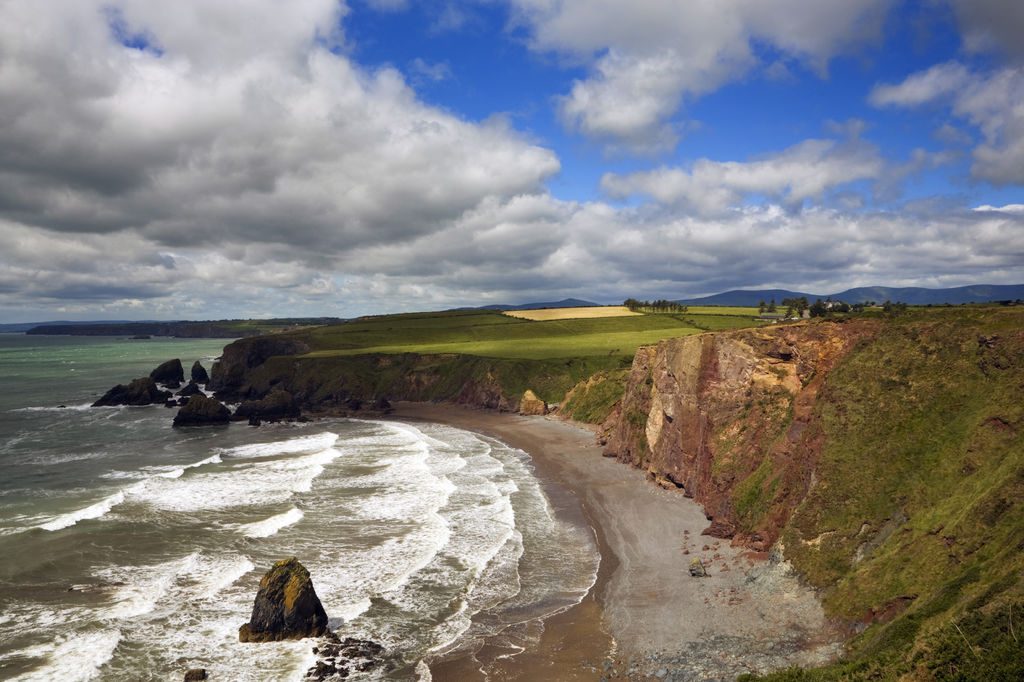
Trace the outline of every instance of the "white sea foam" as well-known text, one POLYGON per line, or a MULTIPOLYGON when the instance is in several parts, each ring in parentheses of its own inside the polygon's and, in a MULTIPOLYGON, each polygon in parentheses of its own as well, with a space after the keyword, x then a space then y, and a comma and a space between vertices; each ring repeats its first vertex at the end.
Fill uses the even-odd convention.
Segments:
POLYGON ((276 504, 288 501, 297 493, 310 491, 314 480, 324 471, 325 465, 342 455, 337 449, 329 448, 324 451, 305 456, 274 460, 237 463, 232 467, 195 476, 173 478, 155 477, 144 482, 137 496, 139 500, 155 508, 168 511, 191 512, 246 506, 276 504))
POLYGON ((301 520, 305 514, 299 509, 294 507, 288 511, 268 518, 258 522, 240 525, 237 530, 244 535, 251 538, 264 538, 274 535, 284 528, 293 525, 301 520))
MULTIPOLYGON (((109 512, 116 506, 125 502, 128 497, 142 493, 154 478, 175 479, 180 478, 187 469, 197 468, 208 464, 221 463, 220 455, 214 455, 200 461, 157 474, 153 477, 146 477, 138 483, 114 493, 96 503, 83 508, 57 517, 37 527, 50 531, 55 531, 70 527, 84 520, 100 518, 109 512)), ((131 472, 114 471, 106 473, 103 478, 124 479, 139 479, 140 472, 131 472)))
POLYGON ((234 458, 254 458, 288 454, 322 451, 335 445, 338 439, 338 435, 330 432, 326 432, 315 435, 302 436, 283 441, 253 444, 221 450, 221 454, 234 458))
POLYGON ((125 498, 125 491, 119 491, 98 502, 81 509, 65 514, 39 526, 39 528, 50 531, 55 531, 70 527, 83 520, 98 518, 108 513, 114 507, 124 502, 125 498))
POLYGON ((429 666, 425 661, 421 660, 417 664, 414 671, 417 676, 417 682, 432 682, 433 679, 430 670, 429 666))
POLYGON ((182 467, 178 467, 156 474, 163 478, 175 479, 180 477, 184 474, 186 470, 201 467, 208 464, 215 464, 222 463, 221 455, 215 454, 215 455, 194 463, 182 467))
POLYGON ((157 604, 171 589, 179 575, 193 572, 199 564, 199 553, 193 553, 182 558, 147 567, 115 567, 99 573, 101 577, 112 582, 124 583, 114 591, 112 598, 114 604, 106 609, 102 614, 104 618, 118 620, 134 618, 150 613, 155 609, 157 604))
POLYGON ((369 598, 363 598, 346 605, 342 605, 332 608, 332 615, 339 617, 345 622, 349 622, 354 620, 371 608, 372 603, 369 598))
POLYGON ((113 470, 101 475, 100 478, 111 480, 138 480, 148 478, 148 476, 145 472, 137 471, 131 471, 113 470))
POLYGON ((170 603, 178 604, 192 600, 213 598, 236 582, 256 567, 248 557, 241 555, 210 557, 196 552, 181 558, 149 566, 125 567, 111 567, 98 572, 97 576, 102 580, 119 584, 111 596, 112 604, 100 613, 101 618, 118 621, 138 618, 154 612, 167 597, 173 593, 170 603))
POLYGON ((255 569, 255 565, 248 557, 238 555, 221 558, 213 559, 202 558, 194 571, 193 579, 196 585, 195 593, 201 598, 210 599, 215 597, 250 572, 255 569))
POLYGON ((53 680, 64 680, 72 682, 91 680, 112 657, 121 637, 120 630, 113 629, 96 632, 80 633, 60 637, 51 643, 28 648, 17 653, 30 658, 45 658, 45 663, 40 667, 17 678, 24 682, 49 682, 53 680))

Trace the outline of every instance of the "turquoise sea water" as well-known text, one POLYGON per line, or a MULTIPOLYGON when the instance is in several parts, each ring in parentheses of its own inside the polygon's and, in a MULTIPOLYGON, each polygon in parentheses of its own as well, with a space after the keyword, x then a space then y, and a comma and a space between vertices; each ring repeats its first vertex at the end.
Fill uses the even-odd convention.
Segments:
POLYGON ((206 667, 217 679, 250 680, 300 679, 314 660, 309 642, 245 645, 237 642, 237 629, 248 617, 259 578, 275 559, 295 555, 307 566, 333 625, 340 633, 379 641, 388 651, 389 669, 367 674, 367 678, 428 679, 425 662, 449 652, 471 650, 482 637, 507 647, 511 655, 530 642, 537 620, 579 601, 593 583, 598 558, 591 530, 554 513, 524 454, 487 437, 440 425, 340 419, 310 423, 172 430, 173 410, 162 407, 89 408, 110 385, 145 375, 160 362, 177 356, 187 368, 198 358, 208 368, 223 346, 223 340, 125 339, 0 335, 0 678, 32 680, 179 679, 188 667, 206 667))

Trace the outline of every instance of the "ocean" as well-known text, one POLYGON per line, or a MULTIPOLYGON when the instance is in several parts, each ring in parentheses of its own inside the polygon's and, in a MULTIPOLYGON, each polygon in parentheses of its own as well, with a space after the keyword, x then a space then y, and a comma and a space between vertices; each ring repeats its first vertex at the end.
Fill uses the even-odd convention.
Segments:
POLYGON ((312 641, 239 644, 236 631, 248 619, 260 577, 278 559, 295 556, 307 567, 332 624, 338 634, 376 641, 386 648, 386 665, 348 679, 429 680, 429 661, 473 651, 484 640, 513 654, 534 643, 540 621, 581 601, 595 580, 599 558, 592 529, 555 513, 525 454, 489 437, 438 424, 352 419, 172 430, 173 410, 160 406, 91 409, 88 405, 113 385, 144 375, 165 359, 180 358, 187 369, 197 358, 209 369, 224 340, 130 339, 0 335, 0 678, 26 680, 180 680, 188 668, 205 667, 216 680, 300 680, 315 662, 312 641))

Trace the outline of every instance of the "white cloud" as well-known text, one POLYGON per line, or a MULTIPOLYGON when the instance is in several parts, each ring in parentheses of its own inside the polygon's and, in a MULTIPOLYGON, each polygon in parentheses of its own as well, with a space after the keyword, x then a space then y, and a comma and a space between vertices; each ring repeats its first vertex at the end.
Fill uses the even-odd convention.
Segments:
POLYGON ((1013 214, 1020 214, 1024 215, 1024 204, 1009 204, 1001 206, 986 205, 975 206, 972 210, 979 212, 993 212, 1013 214))
POLYGON ((570 128, 612 144, 643 152, 672 148, 678 139, 669 122, 685 98, 699 96, 745 74, 758 60, 753 47, 760 42, 824 75, 830 58, 878 37, 882 19, 892 0, 825 0, 811 4, 797 0, 721 0, 680 3, 674 0, 638 0, 626 3, 613 0, 512 0, 518 23, 529 29, 532 47, 592 63, 592 75, 574 83, 569 93, 560 100, 560 116, 570 128))
POLYGON ((225 23, 226 7, 233 7, 246 29, 252 12, 235 3, 177 2, 172 12, 134 1, 124 5, 124 17, 154 36, 163 56, 123 47, 112 38, 103 9, 107 2, 68 1, 66 15, 34 2, 12 2, 0 33, 0 215, 49 228, 72 231, 133 229, 161 243, 262 242, 335 249, 426 233, 490 197, 534 191, 560 167, 554 153, 528 143, 499 121, 477 125, 420 102, 394 69, 367 73, 323 46, 320 36, 343 11, 337 3, 313 0, 291 3, 283 20, 267 12, 258 31, 238 31, 224 48, 231 58, 222 64, 209 55, 218 43, 205 27, 225 23))
POLYGON ((704 214, 714 214, 740 205, 753 194, 796 206, 808 199, 821 198, 826 191, 859 180, 879 179, 887 168, 876 147, 856 137, 843 142, 824 139, 806 140, 779 153, 748 162, 722 162, 705 159, 698 160, 688 169, 663 167, 656 170, 623 175, 607 174, 602 179, 602 187, 614 197, 623 198, 638 194, 650 196, 659 202, 691 209, 704 214))
POLYGON ((586 135, 611 141, 613 147, 621 146, 635 152, 653 152, 674 147, 678 140, 678 133, 667 121, 679 107, 682 91, 680 84, 686 81, 689 94, 696 94, 712 88, 733 65, 726 60, 715 62, 712 68, 696 69, 696 65, 681 58, 676 51, 667 49, 651 55, 637 56, 612 50, 597 62, 594 75, 588 79, 575 81, 569 94, 559 99, 559 114, 565 126, 586 135))
POLYGON ((942 98, 948 97, 967 85, 971 79, 971 73, 961 64, 954 61, 936 65, 926 70, 913 74, 900 83, 892 85, 877 85, 870 94, 869 101, 875 106, 917 106, 942 98))
POLYGON ((871 103, 877 106, 912 107, 934 102, 948 107, 953 115, 968 122, 980 131, 983 139, 973 150, 972 176, 997 184, 1024 184, 1024 67, 1006 67, 986 73, 972 71, 957 62, 950 62, 910 75, 902 83, 876 86, 870 96, 871 103))

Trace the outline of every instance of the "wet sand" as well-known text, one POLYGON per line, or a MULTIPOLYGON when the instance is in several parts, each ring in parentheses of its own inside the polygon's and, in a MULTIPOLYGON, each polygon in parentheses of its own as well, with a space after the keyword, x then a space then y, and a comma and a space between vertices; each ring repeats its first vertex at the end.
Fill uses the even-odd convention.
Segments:
POLYGON ((483 649, 474 657, 438 662, 430 666, 435 681, 484 679, 481 668, 496 680, 701 679, 733 679, 740 673, 822 663, 838 653, 838 646, 814 593, 800 584, 786 564, 700 534, 709 524, 700 506, 677 491, 663 490, 646 479, 643 472, 601 455, 593 430, 550 417, 530 417, 445 404, 398 403, 392 419, 443 423, 494 437, 529 454, 557 513, 581 517, 595 529, 602 558, 596 584, 581 604, 546 621, 537 647, 512 657, 496 658, 509 651, 483 649), (692 558, 702 559, 709 577, 693 578, 688 571, 692 558))

